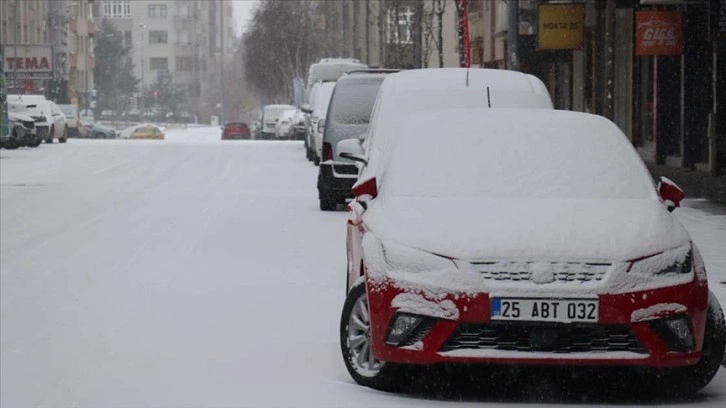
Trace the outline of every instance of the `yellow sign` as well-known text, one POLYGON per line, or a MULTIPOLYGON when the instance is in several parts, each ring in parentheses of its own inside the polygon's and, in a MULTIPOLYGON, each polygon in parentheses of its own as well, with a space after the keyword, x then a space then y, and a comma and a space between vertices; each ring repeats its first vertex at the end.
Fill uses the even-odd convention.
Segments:
POLYGON ((583 48, 584 18, 584 3, 571 3, 569 4, 539 4, 538 33, 538 48, 542 50, 555 50, 578 49, 583 48))

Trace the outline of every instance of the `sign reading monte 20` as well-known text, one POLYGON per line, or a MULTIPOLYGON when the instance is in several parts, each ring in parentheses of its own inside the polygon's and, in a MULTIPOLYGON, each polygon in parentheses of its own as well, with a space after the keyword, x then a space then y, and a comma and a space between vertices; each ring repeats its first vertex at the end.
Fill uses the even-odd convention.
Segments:
POLYGON ((15 46, 9 45, 4 45, 3 69, 7 77, 11 77, 17 79, 50 79, 53 75, 53 50, 51 45, 19 45, 15 46))
POLYGON ((584 4, 581 3, 577 4, 539 4, 538 13, 538 48, 542 50, 556 50, 579 49, 583 48, 584 36, 583 37, 584 21, 584 4))

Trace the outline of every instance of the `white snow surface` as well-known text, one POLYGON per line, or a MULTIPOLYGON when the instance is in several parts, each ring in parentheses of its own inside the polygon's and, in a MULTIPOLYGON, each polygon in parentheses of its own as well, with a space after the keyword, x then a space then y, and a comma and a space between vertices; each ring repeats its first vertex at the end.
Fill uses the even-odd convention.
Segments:
POLYGON ((650 320, 669 315, 685 312, 687 311, 687 307, 683 305, 675 303, 659 303, 647 308, 635 310, 631 314, 631 322, 638 322, 650 320))
MULTIPOLYGON (((81 140, 0 153, 0 406, 5 407, 343 407, 467 407, 529 405, 516 402, 432 400, 378 392, 355 385, 343 366, 338 343, 338 329, 345 277, 345 213, 321 213, 314 184, 318 169, 305 160, 301 142, 220 142, 220 129, 191 127, 186 130, 168 129, 165 141, 81 140)), ((693 209, 684 207, 675 211, 702 250, 712 286, 726 278, 726 219, 693 209)), ((686 406, 722 407, 726 401, 726 373, 723 368, 700 398, 682 403, 686 406)), ((726 300, 723 289, 715 290, 722 303, 726 300)))

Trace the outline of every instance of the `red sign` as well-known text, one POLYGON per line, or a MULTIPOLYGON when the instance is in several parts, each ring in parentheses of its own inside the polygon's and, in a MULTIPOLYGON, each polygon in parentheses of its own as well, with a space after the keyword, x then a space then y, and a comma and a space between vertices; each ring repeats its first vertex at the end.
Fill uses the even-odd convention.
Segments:
POLYGON ((637 56, 668 55, 681 55, 683 46, 683 38, 682 15, 680 11, 638 11, 636 14, 636 48, 635 52, 637 56))

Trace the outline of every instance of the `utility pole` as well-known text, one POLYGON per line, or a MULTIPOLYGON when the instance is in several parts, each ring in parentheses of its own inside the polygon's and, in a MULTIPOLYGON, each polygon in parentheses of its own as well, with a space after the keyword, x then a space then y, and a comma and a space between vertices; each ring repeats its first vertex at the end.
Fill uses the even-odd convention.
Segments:
POLYGON ((142 107, 145 107, 144 101, 145 95, 145 66, 144 45, 145 47, 144 40, 144 31, 148 25, 141 23, 139 26, 141 30, 141 103, 142 107))
POLYGON ((508 50, 508 69, 513 70, 519 70, 518 48, 519 30, 519 0, 507 0, 508 22, 508 30, 507 34, 508 50))
POLYGON ((221 99, 220 120, 220 124, 224 123, 225 95, 224 67, 224 60, 225 56, 224 41, 225 28, 224 19, 224 0, 220 0, 220 8, 219 6, 220 14, 220 80, 221 99))

